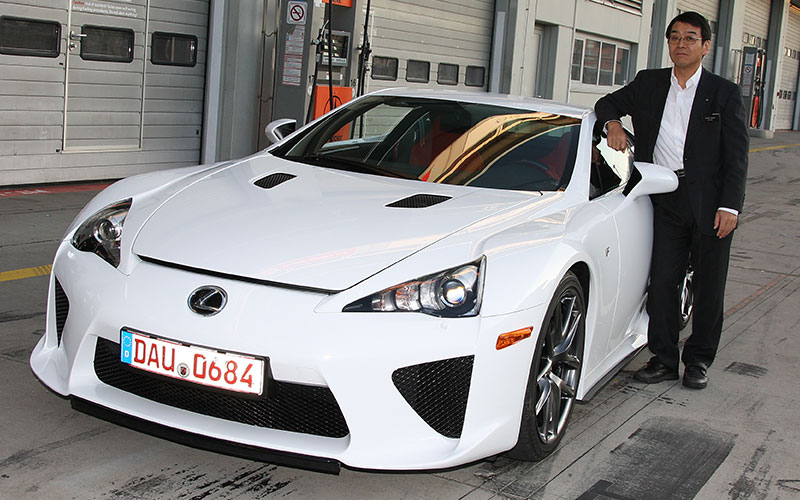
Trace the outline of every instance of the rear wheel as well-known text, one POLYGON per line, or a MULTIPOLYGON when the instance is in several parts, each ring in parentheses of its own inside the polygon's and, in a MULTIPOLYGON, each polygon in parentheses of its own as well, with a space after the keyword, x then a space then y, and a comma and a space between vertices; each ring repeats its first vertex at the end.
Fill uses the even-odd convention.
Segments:
POLYGON ((693 285, 693 269, 690 264, 687 268, 683 281, 681 285, 680 296, 679 329, 682 330, 689 324, 693 313, 694 292, 693 285))
POLYGON ((530 461, 543 460, 555 450, 564 434, 575 402, 582 365, 586 307, 582 286, 574 273, 568 272, 560 282, 546 312, 545 319, 539 334, 528 381, 524 404, 518 443, 508 454, 512 458, 530 461))

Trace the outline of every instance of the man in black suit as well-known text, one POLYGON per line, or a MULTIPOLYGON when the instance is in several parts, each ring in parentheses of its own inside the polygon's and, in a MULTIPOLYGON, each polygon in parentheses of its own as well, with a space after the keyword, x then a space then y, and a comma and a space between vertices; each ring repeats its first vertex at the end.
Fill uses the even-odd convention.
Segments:
POLYGON ((627 139, 619 121, 622 116, 630 115, 636 137, 635 160, 659 164, 675 171, 680 185, 675 192, 652 196, 654 211, 654 237, 647 309, 649 314, 648 343, 653 356, 646 366, 635 373, 634 379, 647 383, 678 379, 678 366, 681 359, 685 366, 683 385, 702 390, 707 384, 707 369, 714 360, 720 339, 723 319, 723 299, 732 236, 743 204, 747 172, 749 139, 740 88, 733 83, 703 69, 702 58, 709 52, 711 32, 707 20, 697 12, 684 12, 672 20, 666 32, 673 68, 640 71, 629 85, 598 100, 595 107, 598 121, 606 126, 608 146, 621 150, 625 148, 627 139), (694 269, 694 311, 692 332, 679 358, 679 289, 690 255, 694 269))

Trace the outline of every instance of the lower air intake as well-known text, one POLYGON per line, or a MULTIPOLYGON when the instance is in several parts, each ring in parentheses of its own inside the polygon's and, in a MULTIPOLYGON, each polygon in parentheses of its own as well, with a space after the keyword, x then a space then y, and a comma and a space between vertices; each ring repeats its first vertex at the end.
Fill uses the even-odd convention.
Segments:
POLYGON ((395 386, 408 403, 428 425, 444 436, 452 438, 459 438, 462 432, 470 385, 474 356, 461 357, 414 365, 398 369, 391 375, 395 386))
POLYGON ((103 383, 155 402, 201 414, 255 426, 327 437, 340 438, 349 435, 349 430, 336 400, 328 388, 274 381, 272 395, 262 399, 251 399, 205 390, 181 383, 176 383, 167 378, 143 373, 121 362, 119 344, 102 338, 98 338, 94 361, 95 372, 103 383))
POLYGON ((58 344, 60 347, 65 324, 69 310, 70 305, 67 296, 59 282, 56 278, 54 290, 56 323, 56 329, 58 344))

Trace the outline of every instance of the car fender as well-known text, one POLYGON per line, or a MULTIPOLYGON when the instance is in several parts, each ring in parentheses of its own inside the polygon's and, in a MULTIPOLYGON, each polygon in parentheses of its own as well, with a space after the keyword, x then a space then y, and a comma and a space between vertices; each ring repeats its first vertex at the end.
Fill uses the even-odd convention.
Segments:
POLYGON ((587 302, 585 325, 584 365, 589 369, 606 356, 608 334, 612 326, 613 310, 603 305, 614 301, 604 295, 604 290, 615 289, 615 282, 610 286, 599 281, 605 279, 615 280, 618 276, 601 272, 602 259, 608 258, 603 250, 594 248, 589 242, 594 240, 586 237, 587 232, 600 227, 597 219, 603 215, 596 209, 585 210, 575 209, 520 225, 513 230, 496 235, 487 242, 491 248, 486 250, 487 266, 484 299, 481 313, 484 318, 531 310, 531 316, 524 316, 529 323, 517 325, 519 329, 532 327, 536 336, 543 323, 546 306, 551 300, 560 281, 571 269, 579 268, 578 277, 584 282, 584 296, 587 302), (535 233, 536 239, 524 237, 535 233))
POLYGON ((221 162, 214 164, 183 167, 140 174, 118 180, 100 192, 84 206, 67 229, 65 237, 69 237, 79 224, 92 215, 107 206, 128 198, 137 198, 168 189, 171 186, 179 185, 184 187, 193 181, 201 177, 204 172, 223 168, 231 162, 221 162))

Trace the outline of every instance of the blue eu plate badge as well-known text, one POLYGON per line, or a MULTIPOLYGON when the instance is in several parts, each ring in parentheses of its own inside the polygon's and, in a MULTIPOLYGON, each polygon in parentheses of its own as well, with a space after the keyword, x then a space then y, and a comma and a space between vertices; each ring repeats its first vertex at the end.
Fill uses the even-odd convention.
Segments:
POLYGON ((131 332, 123 330, 121 332, 121 362, 131 364, 132 360, 133 344, 133 338, 131 332))

